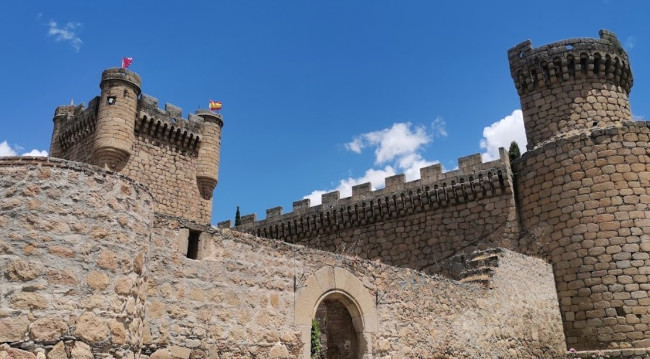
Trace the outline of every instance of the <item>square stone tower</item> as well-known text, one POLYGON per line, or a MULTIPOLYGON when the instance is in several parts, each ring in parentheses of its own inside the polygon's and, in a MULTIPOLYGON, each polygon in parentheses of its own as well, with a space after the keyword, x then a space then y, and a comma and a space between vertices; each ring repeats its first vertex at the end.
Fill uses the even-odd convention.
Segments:
POLYGON ((155 212, 183 218, 202 224, 210 224, 212 201, 212 193, 218 180, 220 144, 223 121, 221 115, 207 110, 199 110, 182 120, 182 109, 167 103, 164 110, 158 109, 158 100, 141 93, 141 79, 138 74, 122 68, 111 68, 103 71, 100 84, 101 94, 91 100, 87 108, 83 105, 76 106, 60 106, 55 110, 54 127, 50 151, 52 157, 93 164, 128 176, 149 186, 155 201, 155 212))

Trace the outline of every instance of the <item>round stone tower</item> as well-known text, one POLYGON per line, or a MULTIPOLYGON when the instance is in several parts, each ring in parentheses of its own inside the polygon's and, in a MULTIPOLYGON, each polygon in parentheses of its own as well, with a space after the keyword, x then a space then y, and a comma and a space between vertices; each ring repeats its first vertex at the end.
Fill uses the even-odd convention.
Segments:
POLYGON ((125 164, 131 154, 134 140, 134 128, 138 99, 141 92, 141 78, 137 74, 122 68, 111 68, 103 71, 100 85, 101 91, 98 109, 94 148, 93 149, 93 164, 115 170, 120 170, 125 164))
POLYGON ((628 99, 632 78, 628 58, 614 34, 600 30, 600 39, 570 39, 533 49, 530 41, 523 42, 508 51, 512 76, 521 99, 529 151, 513 163, 518 185, 519 212, 523 233, 519 245, 522 252, 547 256, 553 264, 557 292, 568 346, 580 350, 650 348, 650 122, 632 122, 628 99))
POLYGON ((196 110, 196 115, 202 117, 204 121, 201 134, 202 138, 198 154, 196 174, 197 182, 202 198, 208 200, 212 198, 212 194, 217 184, 218 178, 220 149, 221 135, 221 131, 224 124, 221 115, 207 110, 196 110))
POLYGON ((633 83, 628 57, 614 34, 605 30, 600 30, 600 39, 581 38, 561 41, 534 49, 530 40, 521 43, 508 51, 511 73, 520 97, 525 120, 528 149, 532 149, 548 141, 596 126, 605 126, 631 118, 628 96, 633 83))

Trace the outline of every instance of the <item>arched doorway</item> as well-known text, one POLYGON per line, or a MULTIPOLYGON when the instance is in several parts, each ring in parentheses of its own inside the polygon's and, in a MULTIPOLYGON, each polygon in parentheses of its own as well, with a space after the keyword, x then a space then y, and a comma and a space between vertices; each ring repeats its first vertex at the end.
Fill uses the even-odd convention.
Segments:
MULTIPOLYGON (((338 317, 333 323, 333 332, 339 329, 344 333, 328 335, 334 345, 328 346, 330 358, 336 358, 337 354, 342 359, 372 359, 372 334, 377 331, 377 316, 375 298, 355 275, 342 268, 326 266, 314 273, 296 293, 296 299, 294 305, 294 321, 302 334, 303 349, 301 359, 310 359, 312 320, 318 317, 319 312, 338 317)), ((328 328, 324 328, 325 336, 328 328)))
MULTIPOLYGON (((359 311, 355 304, 345 293, 334 291, 323 296, 316 309, 314 325, 318 325, 320 336, 318 339, 320 346, 320 354, 317 359, 359 359, 359 333, 363 332, 362 328, 356 328, 352 317, 359 317, 359 311)), ((314 341, 312 327, 312 342, 314 341)), ((312 343, 312 356, 314 351, 312 343)))

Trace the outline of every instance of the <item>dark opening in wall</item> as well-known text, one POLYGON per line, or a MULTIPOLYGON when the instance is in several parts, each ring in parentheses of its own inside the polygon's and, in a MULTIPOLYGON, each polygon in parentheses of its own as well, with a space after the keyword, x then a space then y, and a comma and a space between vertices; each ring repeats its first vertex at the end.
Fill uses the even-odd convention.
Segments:
POLYGON ((201 233, 200 231, 190 230, 189 231, 188 244, 186 256, 191 259, 197 259, 198 255, 199 241, 199 237, 201 233))

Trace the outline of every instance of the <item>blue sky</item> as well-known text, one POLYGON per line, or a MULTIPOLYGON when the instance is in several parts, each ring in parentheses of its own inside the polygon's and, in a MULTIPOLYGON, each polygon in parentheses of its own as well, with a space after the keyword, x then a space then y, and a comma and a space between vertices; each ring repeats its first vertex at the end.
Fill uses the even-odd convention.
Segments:
POLYGON ((615 32, 629 54, 635 80, 630 99, 633 114, 646 119, 650 117, 650 28, 647 24, 650 2, 644 1, 398 1, 117 1, 8 1, 0 3, 0 78, 0 154, 49 150, 53 113, 56 106, 90 101, 97 94, 102 69, 119 66, 123 55, 135 58, 130 68, 143 77, 142 92, 183 108, 184 114, 206 107, 209 99, 222 100, 224 121, 219 182, 214 195, 213 223, 233 218, 237 204, 243 214, 254 213, 263 219, 267 208, 282 206, 290 213, 293 202, 311 194, 315 205, 320 192, 341 189, 343 198, 352 185, 369 181, 379 188, 385 176, 405 172, 408 179, 417 179, 419 166, 440 162, 447 171, 457 167, 457 158, 482 151, 489 160, 496 148, 522 136, 519 100, 509 73, 506 50, 529 38, 535 46, 573 37, 598 37, 598 30, 604 28, 615 32))

